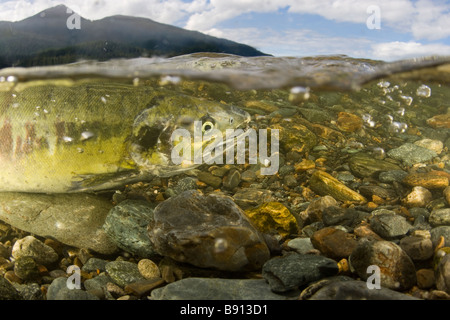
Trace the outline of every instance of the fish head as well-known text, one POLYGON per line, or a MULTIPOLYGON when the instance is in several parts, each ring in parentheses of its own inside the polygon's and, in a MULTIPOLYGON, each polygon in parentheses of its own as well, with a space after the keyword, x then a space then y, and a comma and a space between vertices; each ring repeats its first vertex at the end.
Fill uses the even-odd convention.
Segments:
MULTIPOLYGON (((232 105, 186 96, 177 96, 160 99, 156 104, 145 110, 135 118, 133 129, 130 153, 131 157, 141 170, 160 176, 169 176, 194 168, 202 163, 202 159, 195 161, 195 154, 214 144, 214 146, 226 146, 230 148, 235 142, 227 143, 226 137, 229 130, 239 130, 240 134, 244 133, 247 128, 251 118, 247 112, 232 105), (181 163, 173 158, 181 148, 183 157, 181 163)), ((226 148, 217 148, 224 152, 226 148)), ((217 153, 217 157, 222 156, 217 153)))

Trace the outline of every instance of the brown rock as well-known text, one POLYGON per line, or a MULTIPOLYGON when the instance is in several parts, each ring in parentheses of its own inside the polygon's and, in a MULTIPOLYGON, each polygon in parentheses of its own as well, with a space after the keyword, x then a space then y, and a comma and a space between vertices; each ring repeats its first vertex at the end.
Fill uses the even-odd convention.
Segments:
POLYGON ((359 202, 366 202, 366 199, 361 195, 355 191, 349 188, 344 184, 329 174, 320 170, 316 170, 312 175, 310 179, 310 185, 311 189, 320 195, 329 195, 336 199, 340 201, 359 202))
POLYGON ((354 234, 359 237, 362 238, 367 238, 371 240, 380 241, 385 239, 382 238, 371 229, 369 225, 363 224, 354 229, 354 234))
POLYGON ((435 284, 435 274, 433 270, 431 269, 420 269, 416 272, 417 280, 417 284, 420 289, 428 289, 434 286, 435 284))
POLYGON ((338 115, 337 124, 338 128, 343 131, 346 132, 354 132, 362 128, 363 124, 363 120, 358 116, 350 113, 344 112, 340 112, 338 115))
POLYGON ((314 169, 315 167, 315 162, 311 160, 305 159, 304 159, 299 163, 297 163, 294 165, 295 169, 296 172, 305 171, 310 169, 314 169))
POLYGON ((259 269, 270 257, 270 252, 262 236, 247 219, 244 213, 233 201, 230 197, 217 194, 204 195, 197 190, 190 190, 168 199, 157 206, 154 211, 154 220, 148 225, 149 237, 158 253, 180 262, 185 262, 203 268, 212 268, 229 271, 248 270, 259 269))
POLYGON ((415 207, 425 207, 432 199, 432 193, 427 189, 421 186, 415 186, 411 192, 403 199, 403 203, 406 207, 410 208, 415 207))
POLYGON ((338 229, 331 227, 327 227, 314 232, 311 238, 311 242, 315 248, 319 250, 323 254, 328 257, 333 259, 337 259, 348 258, 352 252, 355 247, 357 246, 357 242, 352 235, 348 233, 338 229))
POLYGON ((450 128, 450 114, 440 114, 442 115, 437 115, 427 120, 427 124, 432 127, 435 128, 450 128))
POLYGON ((152 290, 164 284, 166 282, 161 278, 151 278, 153 279, 149 279, 136 282, 126 285, 124 289, 126 293, 131 294, 133 294, 139 297, 145 294, 147 294, 152 290))
POLYGON ((404 183, 412 187, 419 186, 429 189, 443 189, 449 186, 449 181, 448 177, 432 173, 413 173, 408 175, 403 179, 403 183, 404 183))

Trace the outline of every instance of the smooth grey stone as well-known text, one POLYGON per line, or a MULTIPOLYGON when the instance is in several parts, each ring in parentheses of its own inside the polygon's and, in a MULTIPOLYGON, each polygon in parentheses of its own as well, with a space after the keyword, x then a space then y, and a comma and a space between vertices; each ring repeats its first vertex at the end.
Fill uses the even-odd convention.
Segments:
POLYGON ((412 225, 407 222, 405 218, 396 214, 387 214, 383 213, 374 215, 370 221, 370 225, 371 229, 384 239, 393 239, 397 238, 402 237, 408 233, 412 229, 412 225))
POLYGON ((402 293, 386 288, 382 287, 379 289, 369 289, 366 282, 358 280, 353 280, 349 281, 332 281, 320 289, 308 299, 311 300, 418 300, 418 299, 402 293))
POLYGON ((337 274, 339 270, 337 264, 334 260, 321 256, 302 254, 293 253, 280 257, 276 257, 271 259, 264 264, 262 271, 262 275, 268 282, 271 288, 275 292, 286 292, 329 276, 333 276, 337 274))
POLYGON ((411 166, 417 163, 426 162, 437 156, 436 152, 420 146, 410 143, 406 143, 401 146, 397 148, 389 150, 386 154, 391 158, 402 161, 406 165, 411 166))
POLYGON ((0 219, 9 224, 17 228, 30 233, 44 237, 53 238, 65 244, 79 248, 87 248, 102 254, 112 254, 117 251, 117 247, 102 229, 105 219, 109 211, 113 207, 110 201, 98 196, 87 194, 76 193, 68 194, 48 194, 16 193, 13 192, 9 193, 0 193, 0 219))
POLYGON ((259 300, 281 300, 294 299, 298 296, 298 292, 288 296, 276 294, 272 291, 267 283, 264 279, 230 279, 208 278, 187 278, 169 284, 164 287, 152 290, 151 298, 155 300, 259 300))
POLYGON ((68 278, 64 277, 60 277, 52 281, 52 282, 48 288, 46 299, 49 300, 99 300, 98 298, 90 293, 85 291, 81 289, 69 289, 67 286, 67 282, 68 278))

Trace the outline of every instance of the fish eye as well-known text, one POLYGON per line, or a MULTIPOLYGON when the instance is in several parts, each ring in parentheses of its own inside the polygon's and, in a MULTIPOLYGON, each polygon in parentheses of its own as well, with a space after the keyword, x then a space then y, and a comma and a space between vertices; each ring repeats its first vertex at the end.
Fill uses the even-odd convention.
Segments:
POLYGON ((214 124, 210 121, 205 121, 207 122, 203 123, 202 128, 202 132, 207 133, 213 129, 214 128, 214 124))
POLYGON ((234 118, 232 117, 230 117, 229 122, 231 124, 235 123, 234 122, 234 118))

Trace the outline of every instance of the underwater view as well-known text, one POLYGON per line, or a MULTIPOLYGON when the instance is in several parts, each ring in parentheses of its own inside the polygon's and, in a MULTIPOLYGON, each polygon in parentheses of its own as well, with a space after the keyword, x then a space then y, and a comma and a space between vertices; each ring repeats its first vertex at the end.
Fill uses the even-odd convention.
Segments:
MULTIPOLYGON (((86 61, 56 66, 3 68, 0 72, 0 299, 34 300, 259 300, 247 314, 267 312, 260 300, 341 300, 364 299, 401 300, 418 299, 433 300, 450 299, 450 57, 433 57, 387 62, 341 56, 316 56, 300 58, 251 57, 214 53, 197 53, 168 58, 115 59, 103 62, 86 61)), ((198 314, 202 309, 185 310, 185 314, 198 314)), ((243 309, 227 311, 242 314, 243 309)))

